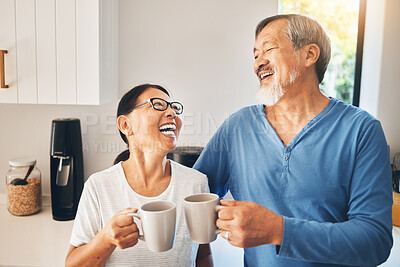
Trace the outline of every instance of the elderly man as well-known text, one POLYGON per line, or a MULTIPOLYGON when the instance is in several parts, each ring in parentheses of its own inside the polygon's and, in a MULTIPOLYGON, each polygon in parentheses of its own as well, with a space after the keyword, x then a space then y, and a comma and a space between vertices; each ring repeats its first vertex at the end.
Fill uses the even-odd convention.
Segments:
POLYGON ((392 197, 390 164, 388 148, 380 122, 363 110, 323 95, 319 88, 330 59, 330 41, 323 29, 316 21, 302 15, 279 15, 264 19, 257 25, 254 52, 254 70, 261 83, 257 95, 263 105, 245 107, 234 114, 223 123, 204 150, 194 167, 208 176, 211 192, 224 196, 229 189, 236 201, 220 201, 226 208, 220 209, 217 224, 223 231, 221 235, 233 245, 244 248, 244 266, 289 266, 378 265, 387 259, 393 242, 391 232, 392 228, 391 213, 392 197))

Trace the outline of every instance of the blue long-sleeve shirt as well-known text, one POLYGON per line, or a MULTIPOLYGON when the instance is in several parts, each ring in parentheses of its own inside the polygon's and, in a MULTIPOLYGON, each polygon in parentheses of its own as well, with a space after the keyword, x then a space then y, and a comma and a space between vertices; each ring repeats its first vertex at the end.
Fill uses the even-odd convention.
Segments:
POLYGON ((208 176, 211 192, 224 196, 229 189, 236 200, 253 201, 266 207, 284 217, 284 232, 281 246, 264 245, 244 250, 244 261, 246 266, 321 266, 340 265, 375 266, 385 261, 389 255, 392 244, 392 222, 391 211, 392 203, 391 172, 388 148, 380 122, 363 110, 331 98, 327 107, 310 121, 291 141, 286 148, 266 118, 263 106, 257 105, 244 108, 234 114, 226 120, 204 149, 194 167, 208 176))

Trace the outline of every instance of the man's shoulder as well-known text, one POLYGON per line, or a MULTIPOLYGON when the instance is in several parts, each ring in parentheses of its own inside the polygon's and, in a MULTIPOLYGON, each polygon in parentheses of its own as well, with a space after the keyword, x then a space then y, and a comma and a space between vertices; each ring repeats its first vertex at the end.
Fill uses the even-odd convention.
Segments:
POLYGON ((235 118, 243 116, 254 115, 256 115, 260 113, 260 109, 261 111, 263 109, 263 105, 259 104, 255 105, 252 105, 243 107, 232 114, 229 118, 235 118))
POLYGON ((263 112, 263 106, 259 104, 260 105, 252 105, 244 107, 231 114, 224 122, 222 126, 225 127, 234 127, 243 126, 243 124, 251 123, 254 119, 258 119, 260 116, 264 116, 262 110, 263 112))
POLYGON ((379 122, 379 120, 375 117, 366 111, 360 108, 333 98, 332 99, 335 103, 334 107, 332 110, 333 116, 341 120, 346 123, 350 123, 353 125, 369 125, 374 122, 379 122))

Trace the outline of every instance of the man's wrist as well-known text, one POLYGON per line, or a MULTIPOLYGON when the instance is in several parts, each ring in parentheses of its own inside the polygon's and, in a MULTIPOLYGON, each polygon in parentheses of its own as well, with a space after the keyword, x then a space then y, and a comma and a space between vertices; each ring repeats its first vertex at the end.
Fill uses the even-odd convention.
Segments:
POLYGON ((273 234, 274 232, 273 238, 271 244, 277 245, 281 245, 282 243, 283 235, 284 223, 284 219, 283 217, 278 215, 276 219, 276 223, 274 223, 274 229, 273 234))

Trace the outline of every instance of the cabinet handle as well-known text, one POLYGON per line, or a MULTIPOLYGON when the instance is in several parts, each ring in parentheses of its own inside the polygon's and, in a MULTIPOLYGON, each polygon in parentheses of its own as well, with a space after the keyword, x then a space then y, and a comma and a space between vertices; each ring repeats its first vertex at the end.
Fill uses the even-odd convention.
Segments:
POLYGON ((7 52, 7 50, 0 50, 0 63, 1 75, 0 73, 1 77, 1 88, 8 88, 8 85, 5 84, 5 71, 4 58, 4 54, 8 53, 7 52))

